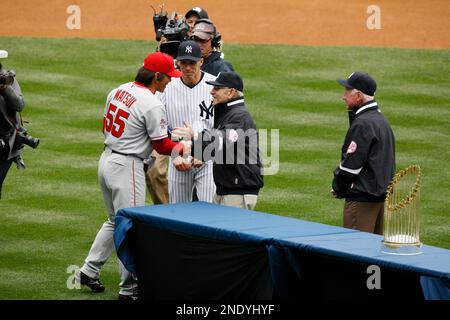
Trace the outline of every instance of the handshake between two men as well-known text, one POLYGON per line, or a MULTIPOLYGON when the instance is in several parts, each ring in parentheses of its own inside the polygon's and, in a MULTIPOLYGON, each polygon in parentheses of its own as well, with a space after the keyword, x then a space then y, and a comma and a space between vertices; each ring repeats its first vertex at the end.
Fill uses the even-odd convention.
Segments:
POLYGON ((205 164, 200 160, 195 158, 191 155, 192 151, 192 138, 196 139, 197 134, 190 126, 188 122, 184 121, 184 127, 177 127, 172 130, 172 139, 176 137, 176 140, 183 144, 183 156, 178 156, 173 159, 173 164, 178 171, 187 171, 193 168, 199 168, 205 164))

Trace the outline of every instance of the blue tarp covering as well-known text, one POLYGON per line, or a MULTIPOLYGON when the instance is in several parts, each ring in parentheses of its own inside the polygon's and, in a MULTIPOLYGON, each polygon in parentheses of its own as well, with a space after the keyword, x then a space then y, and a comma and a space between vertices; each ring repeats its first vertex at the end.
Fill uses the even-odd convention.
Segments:
POLYGON ((321 235, 317 237, 299 237, 280 239, 279 244, 283 246, 321 253, 333 256, 345 258, 350 261, 362 262, 407 271, 415 272, 420 274, 439 278, 448 279, 450 274, 450 250, 425 245, 421 247, 422 254, 405 256, 406 255, 396 255, 386 254, 381 252, 381 246, 382 236, 364 232, 358 232, 350 234, 321 235))
MULTIPOLYGON (((438 285, 446 286, 450 275, 450 250, 429 246, 422 246, 423 254, 412 256, 399 256, 383 254, 381 250, 381 236, 340 227, 332 226, 264 213, 211 204, 203 202, 196 202, 185 204, 161 205, 122 209, 118 212, 116 218, 116 228, 114 238, 119 257, 130 272, 135 270, 134 260, 126 236, 135 218, 159 229, 239 243, 261 243, 272 245, 282 246, 320 253, 343 258, 350 261, 357 261, 402 270, 415 272, 421 275, 438 279, 438 285)), ((423 279, 422 286, 432 282, 423 279)), ((429 294, 428 298, 438 297, 429 294)))

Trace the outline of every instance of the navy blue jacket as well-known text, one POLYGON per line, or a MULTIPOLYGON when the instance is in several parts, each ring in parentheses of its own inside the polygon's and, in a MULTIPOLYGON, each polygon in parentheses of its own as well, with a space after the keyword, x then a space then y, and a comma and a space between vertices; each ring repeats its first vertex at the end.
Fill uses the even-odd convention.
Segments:
POLYGON ((258 194, 260 189, 263 185, 262 165, 260 157, 259 140, 257 128, 250 114, 245 106, 243 96, 221 104, 214 105, 214 129, 201 132, 198 139, 193 141, 194 158, 205 160, 214 160, 213 167, 213 177, 217 188, 216 192, 218 195, 241 194, 258 194), (209 150, 213 152, 205 152, 209 150))
POLYGON ((209 73, 215 76, 216 76, 221 72, 223 72, 234 71, 233 67, 229 61, 225 60, 221 57, 222 52, 214 51, 206 58, 205 57, 203 64, 201 68, 202 71, 209 73))
POLYGON ((349 111, 350 127, 346 135, 344 143, 342 147, 342 153, 340 165, 334 171, 334 178, 332 184, 333 189, 339 196, 343 197, 348 201, 375 202, 381 202, 385 200, 387 188, 395 173, 395 139, 391 128, 388 122, 379 109, 376 101, 370 101, 363 105, 356 111, 349 111))

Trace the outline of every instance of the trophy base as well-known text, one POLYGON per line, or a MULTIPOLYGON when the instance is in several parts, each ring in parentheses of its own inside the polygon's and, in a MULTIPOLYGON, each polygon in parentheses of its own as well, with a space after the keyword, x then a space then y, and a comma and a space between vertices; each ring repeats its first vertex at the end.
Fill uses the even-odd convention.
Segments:
POLYGON ((422 243, 420 242, 409 243, 405 243, 391 242, 383 240, 381 244, 381 249, 382 253, 396 255, 416 255, 424 253, 420 250, 422 243))

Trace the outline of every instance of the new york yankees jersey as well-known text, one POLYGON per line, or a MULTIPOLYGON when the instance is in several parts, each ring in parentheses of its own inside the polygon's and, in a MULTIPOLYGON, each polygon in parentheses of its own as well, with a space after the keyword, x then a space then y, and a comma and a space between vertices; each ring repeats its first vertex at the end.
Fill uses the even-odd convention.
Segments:
MULTIPOLYGON (((161 95, 161 100, 166 107, 168 124, 171 128, 179 127, 183 127, 183 121, 187 121, 193 129, 199 132, 204 130, 213 128, 214 120, 211 91, 213 86, 206 84, 206 81, 214 81, 216 77, 207 73, 202 72, 202 78, 198 84, 193 87, 189 87, 179 78, 172 80, 161 95)), ((201 168, 192 168, 191 170, 184 172, 177 171, 174 167, 172 161, 170 161, 168 183, 169 181, 169 203, 176 203, 191 202, 194 185, 197 189, 197 195, 200 201, 212 202, 214 194, 216 189, 213 178, 212 165, 212 161, 206 162, 201 168)))
POLYGON ((135 82, 128 82, 111 91, 107 98, 103 120, 103 131, 105 138, 104 142, 105 146, 113 150, 121 153, 133 155, 142 159, 148 158, 152 150, 151 140, 158 140, 167 137, 167 123, 165 109, 162 103, 147 87, 135 82))
POLYGON ((181 78, 175 78, 168 84, 165 91, 159 95, 160 99, 166 107, 168 126, 173 128, 178 127, 183 127, 183 121, 187 121, 193 129, 199 132, 204 130, 213 128, 214 120, 211 91, 213 86, 206 84, 206 81, 214 81, 216 77, 210 74, 202 72, 202 78, 198 84, 193 87, 190 87, 184 83, 181 78))

